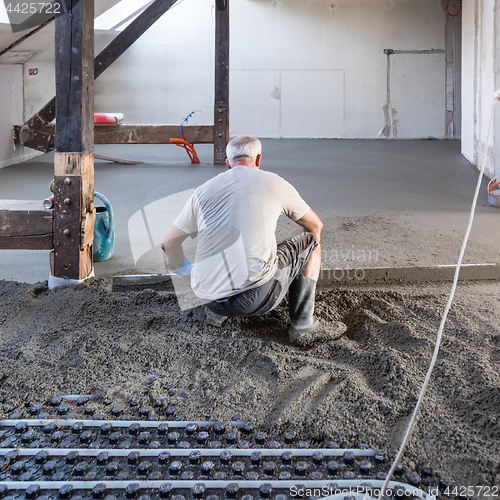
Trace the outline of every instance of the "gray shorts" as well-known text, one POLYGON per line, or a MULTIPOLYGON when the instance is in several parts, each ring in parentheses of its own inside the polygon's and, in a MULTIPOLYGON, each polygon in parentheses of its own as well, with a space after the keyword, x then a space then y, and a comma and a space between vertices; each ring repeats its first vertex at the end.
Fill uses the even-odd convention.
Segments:
POLYGON ((291 283, 304 269, 312 252, 317 248, 318 243, 313 233, 301 233, 278 244, 277 248, 278 268, 274 276, 265 284, 230 297, 213 301, 206 304, 206 307, 217 315, 234 317, 241 316, 260 316, 269 312, 278 306, 285 296, 291 283))

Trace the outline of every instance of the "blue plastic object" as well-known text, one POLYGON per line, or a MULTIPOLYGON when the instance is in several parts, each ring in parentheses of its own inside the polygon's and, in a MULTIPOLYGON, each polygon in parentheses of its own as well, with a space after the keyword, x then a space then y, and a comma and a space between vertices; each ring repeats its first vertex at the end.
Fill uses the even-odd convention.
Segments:
POLYGON ((100 206, 96 207, 96 217, 94 229, 93 258, 93 262, 100 262, 108 260, 112 257, 114 251, 115 235, 113 210, 107 198, 103 195, 97 192, 94 192, 94 197, 99 199, 104 203, 104 207, 100 206))
POLYGON ((186 256, 183 262, 179 268, 175 271, 176 274, 183 275, 190 275, 193 268, 192 264, 186 256))

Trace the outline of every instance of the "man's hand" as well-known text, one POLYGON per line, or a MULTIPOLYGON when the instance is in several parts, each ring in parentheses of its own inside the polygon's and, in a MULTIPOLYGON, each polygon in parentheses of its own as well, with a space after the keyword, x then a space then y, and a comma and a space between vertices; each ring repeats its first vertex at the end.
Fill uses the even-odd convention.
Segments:
POLYGON ((316 238, 319 244, 321 237, 321 231, 323 226, 322 222, 315 212, 311 209, 301 218, 295 222, 302 227, 305 231, 313 234, 316 238))
POLYGON ((169 269, 176 270, 183 266, 185 259, 184 253, 182 247, 182 242, 190 235, 174 226, 172 226, 166 234, 162 241, 161 246, 167 257, 169 269))

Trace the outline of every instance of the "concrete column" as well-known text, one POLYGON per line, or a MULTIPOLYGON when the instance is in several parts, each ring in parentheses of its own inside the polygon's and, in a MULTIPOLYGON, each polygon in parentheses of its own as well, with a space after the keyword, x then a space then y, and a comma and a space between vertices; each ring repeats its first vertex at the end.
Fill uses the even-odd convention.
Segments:
MULTIPOLYGON (((494 87, 495 91, 500 89, 500 0, 494 0, 494 29, 495 39, 493 44, 494 50, 493 58, 494 62, 494 87)), ((493 143, 495 147, 493 149, 493 166, 492 170, 495 177, 500 177, 500 102, 498 102, 496 106, 496 111, 493 135, 494 135, 493 143)))
POLYGON ((500 153, 496 145, 500 143, 500 105, 497 112, 488 152, 486 152, 486 144, 490 121, 494 92, 500 88, 500 0, 475 0, 474 3, 464 2, 463 25, 463 62, 462 93, 463 97, 462 144, 462 152, 474 165, 480 168, 487 154, 485 174, 491 177, 500 176, 500 153))

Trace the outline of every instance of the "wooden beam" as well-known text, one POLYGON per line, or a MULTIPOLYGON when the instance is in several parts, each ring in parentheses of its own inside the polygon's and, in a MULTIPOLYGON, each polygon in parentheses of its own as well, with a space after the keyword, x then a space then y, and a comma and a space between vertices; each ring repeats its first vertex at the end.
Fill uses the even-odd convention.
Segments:
POLYGON ((92 270, 92 245, 88 235, 93 221, 94 163, 93 153, 94 143, 94 122, 93 99, 94 69, 94 0, 65 0, 69 11, 57 17, 55 22, 56 58, 56 111, 54 199, 55 204, 54 235, 54 254, 52 262, 52 275, 58 278, 80 280, 88 277, 92 270))
POLYGON ((0 249, 5 250, 53 250, 53 233, 45 235, 16 237, 6 237, 0 236, 0 249))
POLYGON ((51 250, 53 247, 53 211, 43 209, 43 201, 13 200, 0 200, 0 249, 51 250))
MULTIPOLYGON (((178 0, 157 0, 146 9, 128 26, 102 50, 100 54, 95 58, 94 65, 94 79, 99 76, 114 62, 141 36, 178 0)), ((32 147, 28 141, 25 142, 22 131, 28 129, 37 130, 44 125, 53 121, 56 115, 56 98, 54 97, 22 126, 20 136, 21 144, 27 147, 32 147)))
POLYGON ((216 0, 216 3, 217 9, 221 10, 225 10, 227 7, 228 0, 216 0))
MULTIPOLYGON (((169 144, 170 139, 180 138, 179 125, 118 125, 116 126, 96 126, 94 129, 94 140, 95 144, 169 144)), ((55 125, 44 125, 38 131, 30 130, 24 130, 24 135, 31 134, 31 144, 41 151, 51 151, 54 147, 54 143, 55 125)), ((183 126, 183 133, 186 140, 193 144, 213 144, 214 140, 214 126, 210 125, 199 125, 197 126, 183 126)), ((15 134, 20 133, 20 127, 15 127, 15 134)))
POLYGON ((229 10, 228 1, 224 10, 216 8, 215 57, 215 94, 214 117, 214 164, 224 164, 226 157, 225 149, 229 139, 229 57, 230 35, 229 10))
MULTIPOLYGON (((95 144, 169 144, 170 139, 180 138, 179 126, 173 125, 118 125, 120 126, 100 127, 96 127, 95 132, 95 144)), ((186 140, 192 144, 213 143, 214 139, 214 126, 183 126, 183 133, 186 140)))
POLYGON ((125 29, 95 58, 95 79, 99 76, 131 46, 139 38, 158 20, 170 9, 177 0, 156 0, 146 9, 125 29))
POLYGON ((107 156, 94 154, 94 159, 96 159, 106 161, 113 163, 121 164, 134 165, 139 165, 145 163, 141 161, 136 161, 119 158, 113 157, 109 157, 107 156))
POLYGON ((24 125, 20 126, 15 125, 13 128, 13 141, 15 146, 24 146, 43 152, 53 151, 54 147, 55 125, 43 125, 38 128, 29 128, 24 125))

